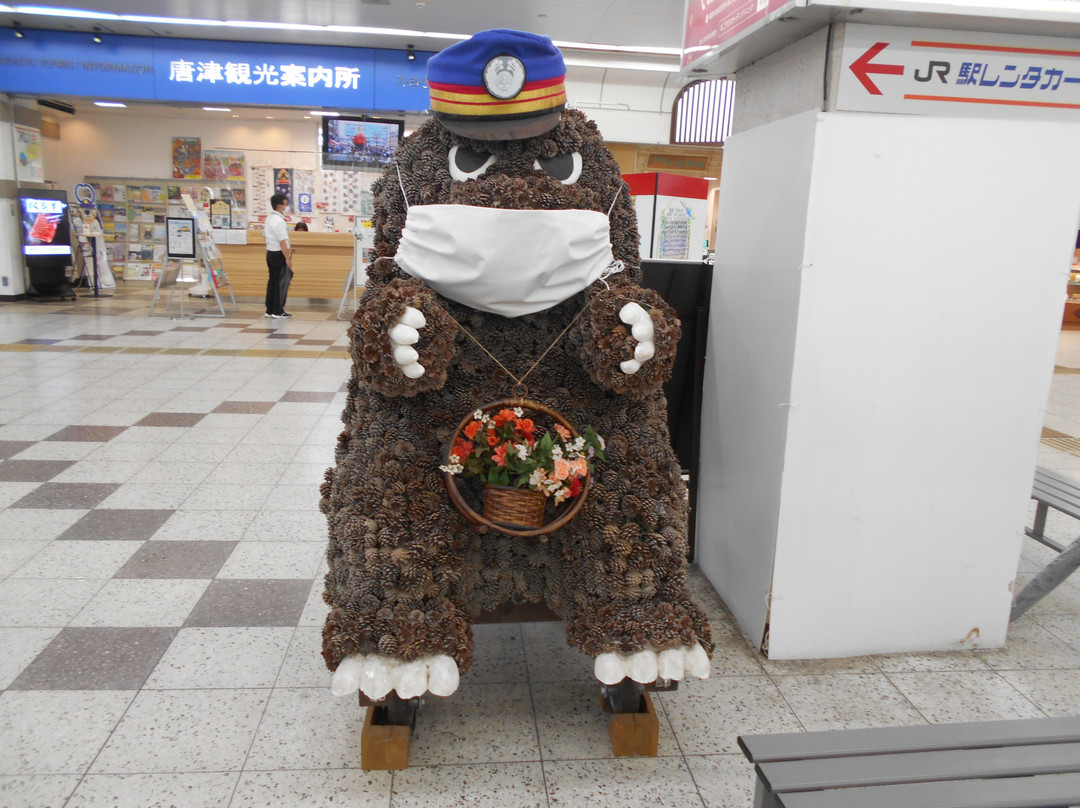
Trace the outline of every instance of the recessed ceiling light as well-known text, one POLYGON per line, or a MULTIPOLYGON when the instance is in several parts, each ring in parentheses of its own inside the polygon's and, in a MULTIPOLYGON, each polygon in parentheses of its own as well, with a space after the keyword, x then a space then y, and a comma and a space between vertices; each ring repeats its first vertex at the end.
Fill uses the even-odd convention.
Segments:
POLYGON ((270 115, 264 117, 267 119, 274 119, 274 116, 268 116, 270 115))
POLYGON ((240 117, 239 114, 233 114, 232 117, 236 118, 240 117))
POLYGON ((336 117, 340 116, 340 112, 332 111, 310 110, 309 115, 313 116, 332 117, 336 117))
POLYGON ((214 111, 227 112, 231 112, 231 108, 217 107, 205 106, 201 108, 206 111, 214 111))
POLYGON ((126 108, 126 104, 118 102, 95 101, 94 104, 99 107, 120 108, 126 108))

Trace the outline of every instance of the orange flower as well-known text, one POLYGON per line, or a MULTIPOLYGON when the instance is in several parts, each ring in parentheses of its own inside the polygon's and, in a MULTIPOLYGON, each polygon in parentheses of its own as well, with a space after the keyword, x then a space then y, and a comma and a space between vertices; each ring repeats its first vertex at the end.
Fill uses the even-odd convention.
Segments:
POLYGON ((553 478, 559 481, 565 480, 571 474, 571 466, 570 462, 563 459, 556 459, 554 462, 554 471, 552 475, 553 478))
POLYGON ((459 440, 455 442, 450 453, 457 455, 460 461, 463 461, 471 455, 474 445, 472 442, 465 441, 459 440))
POLYGON ((500 427, 508 422, 513 423, 517 417, 513 410, 507 409, 503 409, 496 414, 492 420, 496 428, 500 427))
POLYGON ((493 455, 495 461, 498 466, 506 466, 506 455, 508 448, 508 443, 503 443, 495 448, 493 455))
POLYGON ((583 477, 587 474, 588 470, 587 462, 584 457, 577 457, 572 462, 572 466, 571 470, 573 475, 578 478, 583 477))
POLYGON ((487 433, 487 441, 489 446, 495 446, 499 441, 498 437, 494 430, 489 429, 487 433))
POLYGON ((474 420, 467 425, 464 430, 465 435, 469 440, 473 440, 482 425, 480 421, 474 420))
POLYGON ((535 428, 534 422, 531 419, 523 418, 517 421, 514 430, 516 435, 521 438, 531 442, 535 428))
POLYGON ((570 431, 568 430, 560 424, 555 424, 554 428, 556 431, 564 441, 568 441, 572 438, 570 431))

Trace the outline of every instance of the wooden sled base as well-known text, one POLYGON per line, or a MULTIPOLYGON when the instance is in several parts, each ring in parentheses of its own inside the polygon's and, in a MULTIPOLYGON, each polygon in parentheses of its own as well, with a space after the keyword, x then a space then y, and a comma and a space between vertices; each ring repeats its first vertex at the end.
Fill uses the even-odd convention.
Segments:
MULTIPOLYGON (((366 707, 366 716, 361 735, 361 767, 366 770, 399 770, 407 768, 411 738, 420 705, 420 698, 403 700, 392 691, 382 702, 373 703, 360 692, 359 701, 361 707, 366 707)), ((657 756, 659 721, 651 698, 645 687, 629 680, 625 680, 617 686, 601 686, 600 697, 604 712, 611 713, 608 730, 613 752, 617 756, 657 756)))

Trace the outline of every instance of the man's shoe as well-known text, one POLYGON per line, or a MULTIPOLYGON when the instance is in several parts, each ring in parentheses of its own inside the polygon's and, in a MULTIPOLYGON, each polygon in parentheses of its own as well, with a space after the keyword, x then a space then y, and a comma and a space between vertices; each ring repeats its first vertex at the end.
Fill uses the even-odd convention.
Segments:
POLYGON ((263 318, 272 318, 275 316, 269 313, 265 313, 263 316, 265 317, 263 318))
POLYGON ((292 315, 286 312, 282 312, 281 314, 276 316, 283 318, 287 318, 285 319, 291 318, 292 315))

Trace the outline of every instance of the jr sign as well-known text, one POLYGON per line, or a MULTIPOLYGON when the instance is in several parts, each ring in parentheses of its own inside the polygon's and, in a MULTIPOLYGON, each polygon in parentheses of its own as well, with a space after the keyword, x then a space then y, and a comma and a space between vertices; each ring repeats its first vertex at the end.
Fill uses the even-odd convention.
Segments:
POLYGON ((1065 39, 848 24, 844 34, 841 71, 835 107, 842 110, 942 115, 990 115, 1020 117, 1038 117, 1080 120, 1080 41, 1065 39))

